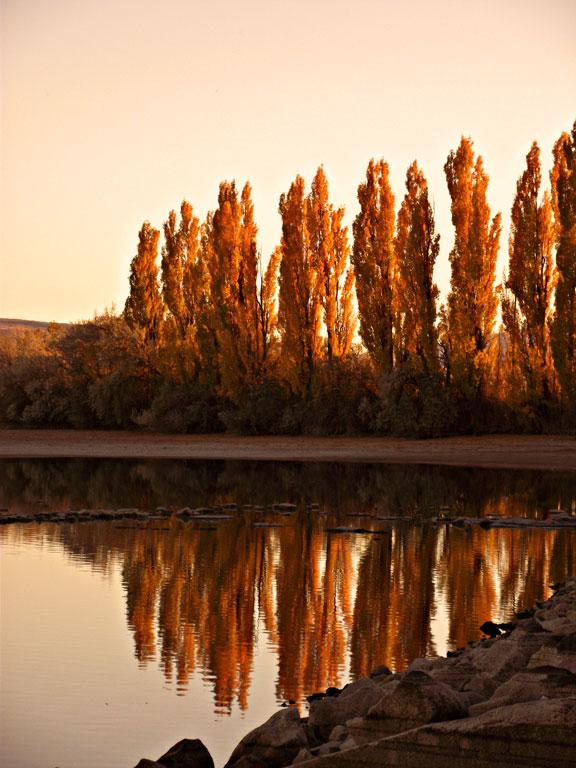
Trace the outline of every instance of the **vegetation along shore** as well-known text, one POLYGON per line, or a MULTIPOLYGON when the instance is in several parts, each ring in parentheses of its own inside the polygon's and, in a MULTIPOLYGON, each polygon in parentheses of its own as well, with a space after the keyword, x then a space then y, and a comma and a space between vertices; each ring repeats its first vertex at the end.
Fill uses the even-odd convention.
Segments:
POLYGON ((261 256, 250 183, 221 182, 216 207, 202 223, 187 200, 158 229, 147 221, 141 227, 131 268, 129 294, 122 312, 111 311, 86 322, 23 331, 11 320, 0 335, 0 424, 31 427, 124 428, 197 433, 224 432, 252 434, 371 434, 422 437, 492 432, 573 433, 576 427, 576 244, 576 124, 555 141, 549 189, 543 184, 539 145, 530 147, 511 205, 508 266, 501 280, 496 273, 502 218, 490 210, 487 171, 470 138, 463 137, 444 164, 454 237, 449 255, 451 285, 443 305, 433 277, 441 249, 426 177, 415 161, 408 167, 404 194, 397 208, 387 162, 371 159, 357 193, 359 208, 350 233, 344 223, 344 209, 331 203, 327 177, 320 165, 309 187, 299 175, 280 198, 281 238, 273 253, 261 256))

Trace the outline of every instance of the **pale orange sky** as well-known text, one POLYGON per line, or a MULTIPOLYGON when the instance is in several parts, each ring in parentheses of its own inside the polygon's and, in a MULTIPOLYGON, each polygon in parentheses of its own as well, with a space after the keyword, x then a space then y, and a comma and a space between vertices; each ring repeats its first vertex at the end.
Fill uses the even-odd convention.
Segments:
MULTIPOLYGON (((506 229, 516 182, 533 139, 540 142, 547 172, 553 141, 576 120, 576 0, 443 0, 244 0, 2 0, 2 143, 0 316, 63 321, 86 318, 114 303, 121 309, 127 293, 129 266, 143 219, 158 227, 185 196, 201 218, 215 206, 219 180, 229 178, 252 181, 261 248, 266 257, 280 238, 278 199, 298 172, 309 181, 316 167, 323 162, 335 204, 346 204, 349 225, 357 211, 356 190, 371 156, 387 159, 397 202, 402 198, 405 169, 416 157, 429 180, 443 242, 435 276, 444 290, 449 280, 448 254, 453 236, 442 164, 463 133, 472 137, 490 175, 489 198, 493 211, 502 210, 506 229)), ((500 269, 506 264, 507 242, 502 239, 500 269)))

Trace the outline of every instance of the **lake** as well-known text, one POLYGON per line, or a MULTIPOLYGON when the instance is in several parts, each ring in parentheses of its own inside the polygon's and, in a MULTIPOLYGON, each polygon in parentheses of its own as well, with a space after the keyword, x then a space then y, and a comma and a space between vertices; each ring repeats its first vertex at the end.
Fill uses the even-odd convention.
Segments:
POLYGON ((479 625, 487 619, 502 621, 549 594, 549 584, 576 573, 576 532, 550 530, 461 528, 444 523, 444 518, 501 516, 543 518, 549 509, 575 510, 576 480, 574 473, 461 469, 436 467, 238 462, 91 460, 0 461, 0 506, 21 513, 83 509, 217 507, 221 519, 184 522, 176 517, 102 522, 12 524, 0 528, 1 609, 0 762, 4 768, 132 768, 142 756, 157 758, 181 737, 201 738, 221 766, 241 737, 287 701, 296 701, 305 712, 305 696, 332 685, 341 686, 381 664, 402 671, 415 657, 445 653, 480 637, 479 625), (364 531, 342 533, 340 527, 364 531))

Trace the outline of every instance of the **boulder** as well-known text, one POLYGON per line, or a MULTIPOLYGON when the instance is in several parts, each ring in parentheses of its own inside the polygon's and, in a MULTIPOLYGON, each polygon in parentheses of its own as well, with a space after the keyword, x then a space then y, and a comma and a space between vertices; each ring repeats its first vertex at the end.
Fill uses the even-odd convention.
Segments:
POLYGON ((341 725, 338 725, 334 727, 329 736, 329 741, 340 742, 344 741, 348 736, 348 732, 345 726, 341 725))
POLYGON ((156 761, 164 768, 214 768, 214 762, 209 752, 200 739, 183 739, 170 748, 171 749, 156 761))
POLYGON ((462 691, 469 682, 478 674, 478 670, 468 657, 464 655, 455 659, 455 663, 444 663, 443 665, 431 670, 429 674, 433 679, 438 681, 447 685, 456 691, 462 691))
POLYGON ((302 748, 294 759, 291 764, 294 765, 310 760, 313 756, 311 752, 306 748, 302 748))
POLYGON ((279 768, 290 764, 302 749, 309 746, 306 733, 296 709, 292 708, 286 708, 276 713, 263 724, 246 735, 236 747, 226 764, 225 768, 242 768, 241 760, 245 758, 253 758, 263 763, 269 768, 279 768))
POLYGON ((142 758, 134 768, 164 768, 161 764, 155 761, 146 758, 142 758))
POLYGON ((544 632, 527 633, 517 630, 508 637, 495 639, 488 648, 483 644, 470 651, 470 658, 475 667, 499 682, 504 682, 515 674, 525 669, 530 658, 547 640, 548 635, 544 632))
POLYGON ((535 653, 530 659, 528 665, 528 670, 532 670, 544 666, 567 670, 573 674, 576 674, 576 653, 562 650, 559 643, 557 646, 545 646, 535 653))
POLYGON ((379 665, 373 669, 370 673, 370 678, 375 679, 379 679, 388 676, 392 674, 391 670, 385 665, 379 665))
POLYGON ((550 698, 556 698, 576 696, 576 676, 565 670, 550 668, 540 668, 529 672, 522 672, 515 675, 497 689, 491 698, 481 703, 476 704, 470 707, 469 712, 470 716, 476 716, 493 709, 523 702, 535 701, 543 697, 550 698))
POLYGON ((403 721, 410 721, 411 725, 415 723, 422 724, 465 717, 467 713, 454 690, 446 684, 433 679, 424 673, 410 673, 403 678, 389 695, 384 697, 367 712, 368 719, 377 719, 403 721))
POLYGON ((365 716, 370 708, 381 699, 390 683, 382 685, 370 679, 362 679, 345 687, 338 698, 326 697, 312 703, 310 707, 309 723, 323 739, 327 739, 333 728, 337 725, 344 725, 347 720, 365 716))

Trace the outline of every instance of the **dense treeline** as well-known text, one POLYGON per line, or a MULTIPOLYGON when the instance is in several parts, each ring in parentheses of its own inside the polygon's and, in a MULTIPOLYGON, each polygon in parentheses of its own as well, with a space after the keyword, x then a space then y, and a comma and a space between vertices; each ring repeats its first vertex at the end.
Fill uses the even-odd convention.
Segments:
POLYGON ((451 203, 454 243, 450 254, 451 288, 443 306, 432 277, 440 246, 425 176, 415 161, 407 171, 405 192, 397 211, 386 162, 371 160, 358 191, 359 210, 349 238, 343 210, 330 203, 327 178, 320 166, 309 189, 299 175, 280 198, 281 242, 264 264, 259 251, 250 184, 239 191, 233 181, 220 184, 217 208, 201 224, 189 202, 169 214, 161 232, 145 221, 130 271, 130 292, 122 314, 107 313, 88 322, 5 338, 0 345, 0 421, 30 426, 139 427, 178 431, 230 430, 251 433, 324 433, 361 432, 429 436, 458 432, 574 430, 576 421, 576 124, 555 143, 549 191, 542 191, 539 146, 533 143, 512 204, 508 270, 502 285, 496 286, 496 265, 501 229, 500 214, 492 216, 488 202, 488 176, 469 139, 463 138, 444 166, 451 203))

